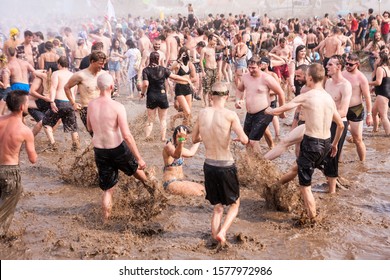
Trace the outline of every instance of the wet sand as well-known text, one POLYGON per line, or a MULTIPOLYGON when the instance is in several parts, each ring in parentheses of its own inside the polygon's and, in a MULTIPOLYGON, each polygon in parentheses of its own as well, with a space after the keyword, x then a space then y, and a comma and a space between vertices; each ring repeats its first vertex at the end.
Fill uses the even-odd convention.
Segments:
MULTIPOLYGON (((90 155, 84 155, 77 171, 72 172, 73 180, 65 181, 57 163, 69 171, 76 158, 90 144, 90 138, 80 121, 82 151, 74 153, 70 151, 70 134, 63 134, 61 125, 55 136, 61 144, 57 152, 41 151, 48 144, 43 131, 36 137, 36 147, 39 154, 38 164, 29 165, 25 152, 21 154, 21 164, 24 192, 18 204, 14 218, 7 236, 2 238, 0 244, 0 259, 7 259, 182 259, 381 259, 390 259, 390 194, 389 181, 390 177, 389 140, 383 133, 371 134, 372 128, 365 128, 364 139, 367 146, 367 162, 359 162, 354 145, 346 142, 340 167, 345 189, 339 189, 335 196, 320 192, 314 192, 320 219, 314 226, 297 226, 303 210, 299 205, 291 212, 284 212, 268 209, 262 195, 264 186, 290 167, 295 157, 293 148, 271 163, 246 162, 243 146, 238 145, 233 148, 240 174, 241 188, 241 205, 239 215, 226 236, 230 246, 219 251, 210 239, 210 221, 213 207, 203 197, 185 197, 169 195, 167 202, 151 199, 143 187, 120 172, 121 180, 114 195, 113 217, 108 224, 102 226, 100 202, 102 191, 94 185, 90 155)), ((159 125, 156 120, 152 141, 145 141, 141 130, 145 109, 144 102, 132 101, 121 95, 116 99, 126 105, 131 130, 136 139, 138 147, 150 169, 161 181, 163 164, 161 153, 163 143, 158 140, 159 125)), ((184 170, 189 180, 203 183, 204 148, 202 144, 194 158, 185 160, 184 170)), ((315 171, 313 185, 320 185, 326 181, 321 172, 315 171)), ((286 119, 281 121, 282 134, 289 130, 292 114, 286 119)), ((201 101, 194 101, 195 114, 201 107, 201 101)), ((239 115, 242 121, 246 110, 240 110, 239 115)), ((261 145, 265 153, 267 147, 263 139, 261 145)), ((168 114, 172 114, 176 111, 171 107, 168 114)), ((233 102, 229 102, 229 107, 233 108, 233 102)))

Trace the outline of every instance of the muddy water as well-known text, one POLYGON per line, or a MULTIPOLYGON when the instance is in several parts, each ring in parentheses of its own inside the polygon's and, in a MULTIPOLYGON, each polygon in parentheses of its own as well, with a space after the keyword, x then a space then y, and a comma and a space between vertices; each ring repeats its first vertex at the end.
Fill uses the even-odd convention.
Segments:
MULTIPOLYGON (((65 169, 71 170, 75 157, 82 153, 70 153, 70 135, 64 135, 60 128, 55 137, 62 143, 59 151, 54 153, 42 152, 47 142, 42 131, 36 139, 39 161, 35 166, 29 164, 23 152, 21 156, 21 164, 24 193, 19 203, 8 236, 2 238, 0 244, 0 259, 7 259, 390 259, 390 194, 389 181, 390 177, 389 142, 381 133, 373 135, 370 128, 365 128, 365 142, 367 146, 367 160, 364 164, 358 161, 354 145, 346 142, 341 167, 344 188, 333 196, 320 192, 314 192, 320 217, 319 223, 314 226, 297 226, 296 222, 300 217, 302 210, 299 206, 292 213, 269 210, 262 195, 264 182, 271 182, 282 172, 286 171, 294 160, 294 153, 291 149, 270 165, 259 162, 246 162, 242 145, 234 148, 240 170, 240 178, 244 183, 241 192, 241 202, 240 213, 228 233, 229 248, 219 251, 210 240, 210 222, 212 207, 204 198, 172 196, 167 193, 167 203, 157 197, 151 198, 139 184, 121 174, 121 184, 116 188, 112 221, 102 226, 100 215, 101 190, 93 186, 94 182, 87 176, 79 175, 84 171, 92 172, 87 163, 91 155, 85 155, 76 172, 73 168, 73 181, 64 181, 58 167, 58 162, 65 169), (156 215, 145 217, 152 209, 156 215), (139 206, 146 204, 147 211, 139 206)), ((143 104, 136 101, 132 102, 124 97, 118 97, 127 107, 132 130, 140 150, 151 171, 159 179, 162 174, 162 162, 161 151, 163 144, 158 139, 158 125, 156 121, 153 141, 144 141, 142 136, 143 104)), ((194 158, 186 160, 184 168, 189 180, 203 182, 204 149, 202 145, 194 158)), ((90 142, 89 137, 82 126, 81 136, 83 149, 87 148, 90 142)), ((325 182, 322 173, 315 172, 313 183, 319 185, 325 182)), ((291 121, 291 114, 288 120, 282 120, 282 130, 286 132, 289 128, 286 124, 291 121)), ((195 101, 194 111, 200 110, 200 102, 195 101)), ((266 144, 262 142, 262 149, 266 151, 266 144)), ((239 112, 240 117, 244 118, 244 112, 239 112)))

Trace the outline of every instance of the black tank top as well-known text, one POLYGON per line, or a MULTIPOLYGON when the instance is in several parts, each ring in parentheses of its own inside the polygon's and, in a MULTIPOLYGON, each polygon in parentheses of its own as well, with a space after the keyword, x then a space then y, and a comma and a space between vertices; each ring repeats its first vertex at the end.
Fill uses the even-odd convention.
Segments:
POLYGON ((386 75, 387 76, 383 77, 382 82, 379 86, 375 86, 375 94, 378 95, 384 96, 389 98, 390 96, 390 77, 388 77, 387 71, 386 71, 383 66, 382 68, 386 75))

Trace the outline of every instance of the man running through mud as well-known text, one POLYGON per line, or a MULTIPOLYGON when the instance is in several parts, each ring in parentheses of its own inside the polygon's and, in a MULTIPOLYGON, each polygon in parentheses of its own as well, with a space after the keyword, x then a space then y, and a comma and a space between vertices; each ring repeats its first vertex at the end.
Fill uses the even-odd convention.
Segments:
POLYGON ((245 145, 249 142, 248 138, 244 132, 239 119, 237 113, 224 107, 229 96, 229 92, 225 84, 217 81, 212 88, 212 106, 204 108, 199 112, 199 116, 193 130, 193 143, 203 142, 205 147, 205 153, 206 157, 204 165, 204 169, 206 193, 206 198, 214 207, 211 225, 212 237, 219 242, 222 247, 226 242, 226 233, 232 224, 238 213, 240 202, 239 181, 238 183, 237 172, 233 157, 230 151, 231 131, 235 132, 238 138, 234 141, 239 141, 245 145), (227 214, 223 223, 222 218, 224 211, 224 205, 229 206, 227 214))
POLYGON ((33 133, 22 121, 23 117, 28 111, 28 92, 21 90, 10 91, 6 99, 7 106, 11 113, 0 117, 0 236, 5 235, 11 223, 16 206, 22 192, 20 168, 19 167, 19 156, 22 145, 24 142, 28 158, 31 163, 35 163, 37 159, 37 154, 35 150, 33 133))
POLYGON ((322 84, 325 74, 324 68, 319 64, 312 64, 309 67, 306 77, 306 84, 311 90, 294 98, 292 101, 285 105, 275 109, 267 108, 265 114, 278 115, 301 105, 305 115, 305 130, 303 139, 301 143, 299 156, 297 160, 300 189, 306 209, 308 218, 313 220, 316 216, 316 204, 311 189, 312 176, 315 168, 320 167, 323 163, 324 158, 328 155, 333 158, 336 156, 339 142, 344 126, 335 104, 331 96, 323 89, 322 84), (330 129, 332 122, 337 126, 333 141, 331 143, 331 134, 330 129))
POLYGON ((97 78, 97 85, 100 91, 100 96, 88 103, 87 127, 89 131, 93 133, 92 141, 94 146, 95 160, 98 170, 100 187, 104 192, 102 197, 103 217, 105 223, 110 217, 112 206, 112 198, 115 184, 118 182, 118 170, 122 171, 129 176, 134 175, 134 177, 146 184, 147 178, 143 170, 147 166, 139 152, 137 146, 128 126, 126 111, 124 106, 118 102, 111 99, 111 93, 114 88, 114 81, 111 75, 105 72, 97 78))

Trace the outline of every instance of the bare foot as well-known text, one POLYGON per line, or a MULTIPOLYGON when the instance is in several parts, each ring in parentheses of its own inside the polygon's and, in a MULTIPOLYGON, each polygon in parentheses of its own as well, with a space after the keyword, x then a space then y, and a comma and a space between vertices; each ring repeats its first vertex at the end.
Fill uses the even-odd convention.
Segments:
POLYGON ((226 242, 226 233, 221 231, 217 234, 217 235, 215 239, 220 243, 222 247, 225 246, 226 242))

